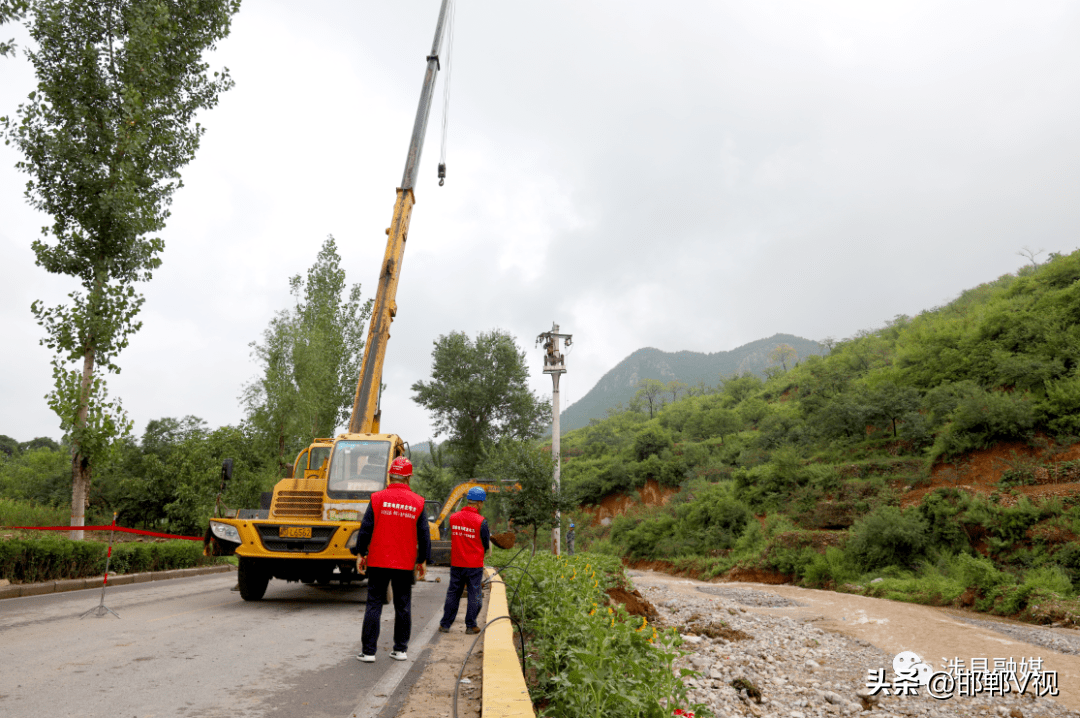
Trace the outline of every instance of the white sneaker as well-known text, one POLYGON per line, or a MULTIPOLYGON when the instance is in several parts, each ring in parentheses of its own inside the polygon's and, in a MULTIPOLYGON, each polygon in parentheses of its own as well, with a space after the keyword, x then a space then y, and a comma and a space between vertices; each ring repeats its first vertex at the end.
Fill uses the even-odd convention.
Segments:
POLYGON ((368 663, 374 663, 377 658, 373 655, 366 655, 362 653, 356 656, 357 660, 361 662, 368 663))
MULTIPOLYGON (((392 651, 389 653, 389 657, 394 660, 401 661, 405 661, 408 657, 406 652, 402 651, 400 652, 396 651, 392 651)), ((374 657, 371 658, 374 660, 374 657)))

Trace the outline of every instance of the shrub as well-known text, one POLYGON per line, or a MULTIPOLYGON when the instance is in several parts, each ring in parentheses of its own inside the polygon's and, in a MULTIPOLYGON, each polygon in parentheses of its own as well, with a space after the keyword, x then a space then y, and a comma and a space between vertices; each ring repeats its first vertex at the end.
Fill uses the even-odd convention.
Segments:
POLYGON ((732 558, 739 559, 747 558, 758 555, 765 547, 767 543, 767 539, 765 532, 760 523, 756 520, 749 521, 735 543, 733 549, 732 558))
MULTIPOLYGON (((0 542, 0 577, 15 582, 35 582, 100 576, 105 570, 107 545, 97 541, 75 541, 52 537, 32 540, 8 540, 0 542)), ((219 563, 225 559, 203 557, 201 543, 192 541, 169 541, 157 543, 123 543, 114 546, 110 563, 110 573, 128 573, 167 570, 219 563)))
POLYGON ((857 574, 847 555, 842 549, 835 547, 828 547, 824 555, 816 554, 810 564, 804 568, 803 583, 809 587, 822 588, 845 583, 854 579, 857 574))
POLYGON ((99 575, 103 572, 106 547, 102 544, 90 541, 74 541, 51 537, 32 540, 7 540, 0 542, 0 576, 10 581, 28 583, 99 575))
POLYGON ((923 503, 917 509, 927 525, 928 534, 927 538, 929 546, 948 548, 954 551, 964 548, 970 548, 969 539, 962 526, 956 519, 957 515, 962 512, 966 505, 965 496, 955 489, 938 489, 923 499, 923 503))
POLYGON ((903 512, 896 507, 886 506, 878 509, 859 520, 852 528, 847 549, 856 565, 867 571, 887 566, 907 566, 924 557, 929 541, 929 525, 916 511, 903 512))
POLYGON ((679 520, 676 530, 679 539, 678 552, 703 552, 731 548, 753 518, 750 508, 735 496, 730 483, 725 482, 708 486, 695 492, 694 500, 677 508, 676 515, 679 520))
POLYGON ((637 559, 654 558, 659 555, 674 555, 668 552, 674 549, 673 541, 675 518, 669 515, 664 515, 635 522, 624 515, 616 518, 612 525, 611 540, 625 547, 628 556, 637 559))
POLYGON ((976 589, 980 595, 987 595, 1000 586, 1014 583, 1013 577, 997 569, 993 562, 983 556, 973 556, 966 554, 960 554, 950 559, 950 569, 960 583, 966 587, 976 589))
POLYGON ((1073 595, 1072 583, 1064 570, 1058 566, 1046 566, 1032 570, 1026 574, 1022 585, 1034 589, 1042 589, 1066 596, 1073 595))
POLYGON ((755 510, 775 510, 787 504, 795 491, 810 484, 823 485, 834 478, 834 471, 831 467, 814 464, 804 465, 794 447, 783 447, 775 453, 769 463, 749 469, 740 469, 733 473, 738 497, 745 501, 755 510))
POLYGON ((651 426, 638 433, 634 440, 632 448, 634 457, 639 461, 643 461, 652 455, 659 455, 666 449, 670 449, 673 445, 671 435, 659 427, 651 426))
POLYGON ((1035 405, 1026 393, 977 390, 960 399, 951 414, 951 423, 942 431, 931 450, 933 456, 949 455, 955 456, 971 450, 984 448, 995 440, 1026 438, 1030 436, 1036 421, 1035 405))
POLYGON ((1080 434, 1080 370, 1075 370, 1070 377, 1054 382, 1047 382, 1046 389, 1046 398, 1048 425, 1051 430, 1057 434, 1072 435, 1080 434))

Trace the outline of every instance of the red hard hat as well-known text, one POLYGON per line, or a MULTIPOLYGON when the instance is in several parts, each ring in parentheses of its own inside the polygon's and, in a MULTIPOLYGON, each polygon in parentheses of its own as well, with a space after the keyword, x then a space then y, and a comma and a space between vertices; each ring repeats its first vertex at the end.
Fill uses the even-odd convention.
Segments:
POLYGON ((389 471, 390 476, 391 475, 406 477, 410 477, 414 471, 411 463, 405 456, 399 456, 392 461, 389 471))

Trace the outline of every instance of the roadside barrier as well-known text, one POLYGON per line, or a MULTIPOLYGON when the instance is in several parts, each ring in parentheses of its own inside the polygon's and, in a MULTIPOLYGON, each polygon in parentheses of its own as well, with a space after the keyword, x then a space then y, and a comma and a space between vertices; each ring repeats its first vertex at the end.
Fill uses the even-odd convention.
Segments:
POLYGON ((0 526, 1 529, 37 530, 54 531, 71 531, 75 530, 90 531, 113 531, 164 538, 199 541, 203 541, 204 537, 193 537, 141 530, 111 525, 102 526, 0 526))
MULTIPOLYGON (((514 643, 512 627, 510 621, 501 621, 496 624, 489 619, 490 630, 485 631, 483 670, 482 715, 487 718, 535 717, 532 704, 514 643)), ((509 616, 505 583, 489 568, 490 587, 488 616, 509 616)))

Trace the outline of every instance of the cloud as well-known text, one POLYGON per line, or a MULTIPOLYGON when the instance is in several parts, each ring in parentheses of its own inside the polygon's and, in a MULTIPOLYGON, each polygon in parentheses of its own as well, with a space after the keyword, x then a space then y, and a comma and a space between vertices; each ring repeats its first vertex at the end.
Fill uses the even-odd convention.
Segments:
MULTIPOLYGON (((564 407, 622 358, 641 346, 718 352, 782 331, 813 338, 840 337, 943 303, 965 289, 1018 268, 1021 246, 1068 252, 1077 246, 1080 151, 1076 133, 1080 10, 1070 3, 817 3, 550 3, 527 5, 476 0, 458 7, 445 185, 437 187, 442 90, 436 91, 386 365, 383 425, 416 443, 432 435, 427 418, 411 401, 410 385, 428 376, 432 343, 442 333, 503 328, 516 335, 529 358, 536 392, 551 392, 533 338, 556 322, 576 339, 562 385, 564 407)), ((214 425, 240 421, 239 388, 257 372, 247 347, 288 300, 288 277, 307 270, 327 233, 336 236, 349 279, 373 295, 438 3, 377 5, 330 2, 301 13, 284 1, 245 5, 211 62, 229 67, 238 85, 200 120, 209 130, 173 206, 163 265, 145 291, 144 327, 120 359, 124 374, 109 381, 141 426, 154 417, 196 414, 214 425)), ((13 343, 2 359, 0 434, 56 436, 55 419, 39 398, 49 389, 48 355, 26 308, 35 297, 58 302, 72 286, 35 268, 27 246, 44 220, 25 206, 12 148, 0 148, 0 257, 5 270, 0 317, 13 343)), ((34 84, 25 62, 6 60, 0 82, 0 113, 9 112, 34 84)))

